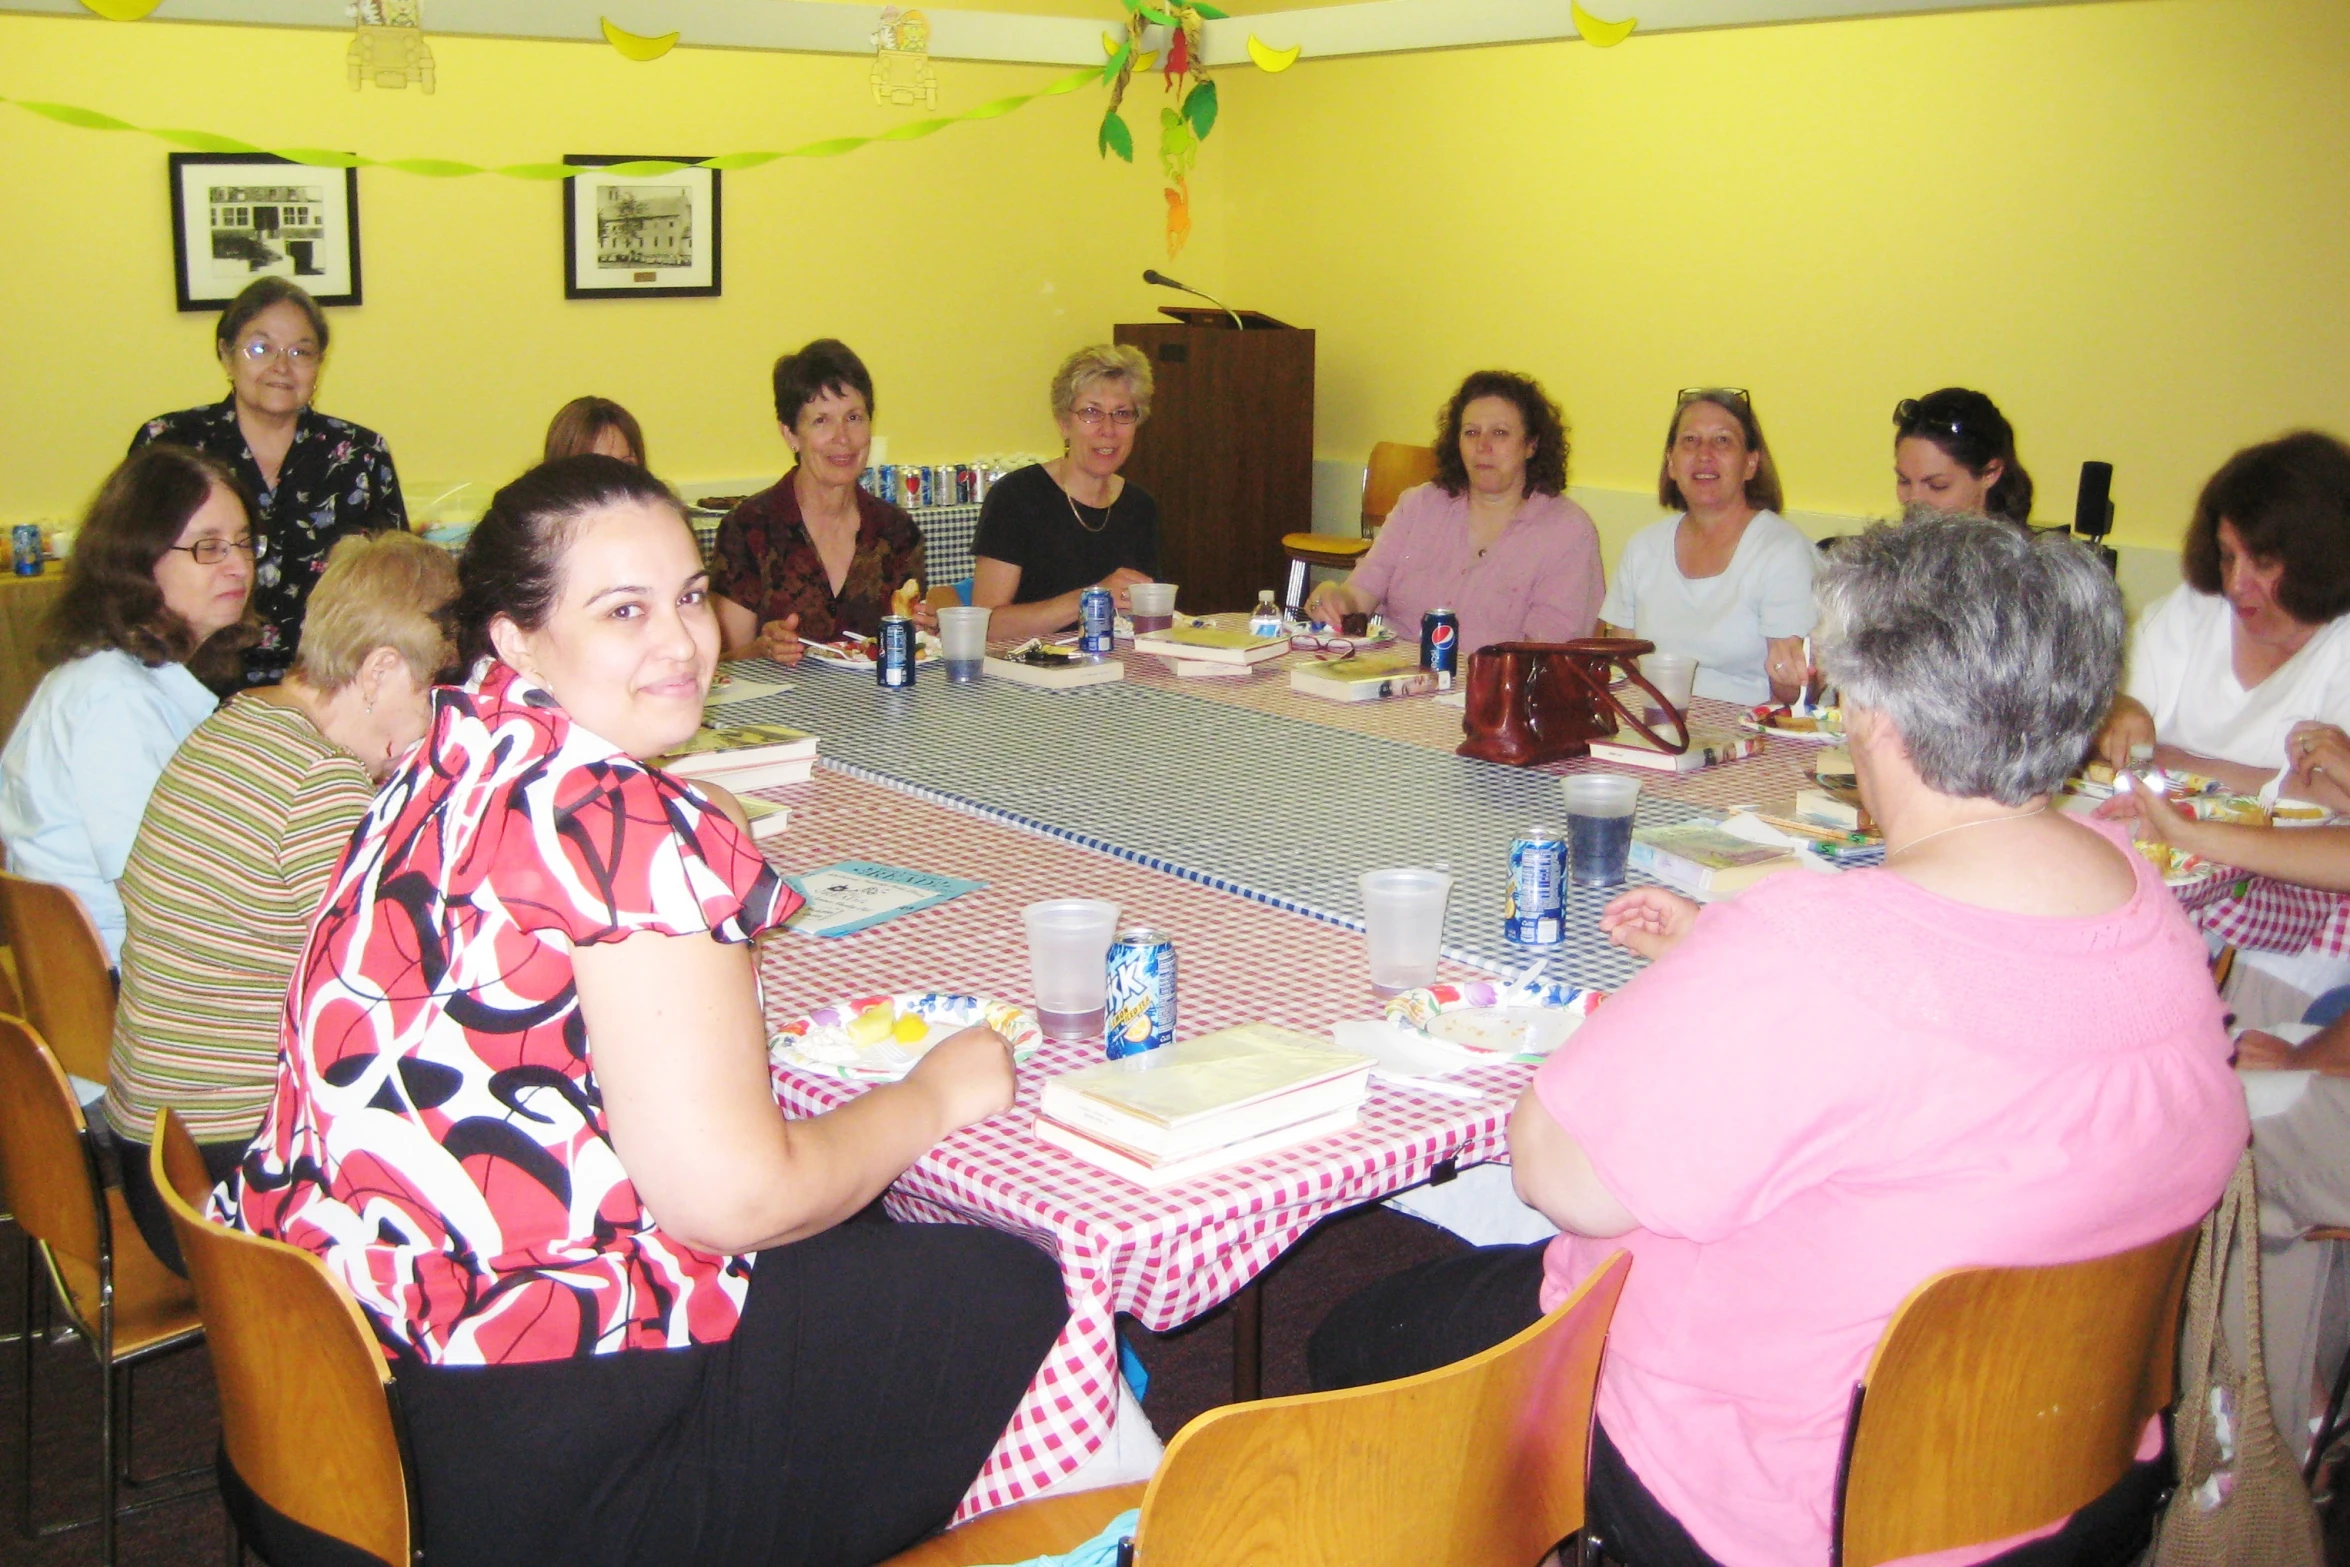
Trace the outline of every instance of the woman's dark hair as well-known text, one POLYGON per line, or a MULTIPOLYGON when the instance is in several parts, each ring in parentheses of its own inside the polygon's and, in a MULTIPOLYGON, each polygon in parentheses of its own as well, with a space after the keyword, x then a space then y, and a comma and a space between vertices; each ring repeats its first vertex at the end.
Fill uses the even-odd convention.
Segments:
POLYGON ((149 667, 185 662, 201 679, 224 677, 235 670, 238 653, 258 637, 251 615, 198 644, 192 627, 166 604, 154 570, 216 486, 237 498, 250 529, 256 508, 251 494, 231 469, 210 454, 160 443, 133 452, 109 476, 88 509, 66 566, 64 586, 46 616, 39 656, 50 667, 108 648, 124 651, 149 667))
POLYGON ((2305 624, 2322 624, 2350 611, 2350 446, 2322 432, 2300 431, 2238 452, 2207 482, 2196 505, 2183 550, 2184 576, 2193 587, 2208 594, 2223 591, 2217 530, 2222 521, 2232 524, 2245 551, 2256 560, 2282 562, 2284 569, 2277 593, 2278 606, 2305 624))
POLYGON ((633 415, 615 401, 597 396, 584 396, 567 403, 552 420, 546 434, 542 462, 591 453, 605 431, 616 431, 628 445, 637 466, 649 468, 641 427, 633 415))
POLYGON ((842 342, 834 339, 818 339, 777 360, 772 374, 776 418, 787 428, 796 428, 797 417, 806 403, 828 393, 842 395, 852 391, 862 395, 869 419, 876 410, 873 382, 862 360, 842 342))
POLYGON ((501 614, 525 631, 536 631, 546 624, 560 592, 563 560, 579 520, 604 508, 631 503, 668 506, 677 513, 680 527, 687 527, 682 506, 668 486, 634 463, 599 454, 585 454, 540 464, 499 490, 470 538, 460 561, 455 619, 460 658, 468 665, 493 652, 490 623, 501 614))
POLYGON ((1502 397, 1516 405, 1533 448, 1526 462, 1525 481, 1527 494, 1560 495, 1565 490, 1569 444, 1568 431, 1564 416, 1536 379, 1507 371, 1482 370, 1469 375, 1438 413, 1436 484, 1451 497, 1465 494, 1469 484, 1466 466, 1459 449, 1464 412, 1470 403, 1485 397, 1502 397))
POLYGON ((1755 473, 1744 484, 1745 503, 1758 510, 1783 511, 1783 489, 1771 453, 1748 394, 1732 387, 1688 390, 1681 394, 1667 429, 1658 490, 1659 505, 1686 511, 1687 504, 1672 476, 1672 459, 1682 419, 1689 408, 1701 403, 1717 407, 1738 423, 1748 451, 1760 454, 1755 473))
POLYGON ((329 331, 326 317, 317 302, 300 286, 282 277, 264 276, 248 284, 223 310, 216 323, 216 346, 223 351, 232 348, 254 318, 280 303, 293 303, 307 318, 321 353, 329 346, 329 331))
POLYGON ((1936 390, 1921 398, 1904 400, 1895 409, 1896 440, 1922 438, 1979 479, 1995 461, 2002 465, 2002 475, 1985 494, 1984 514, 2020 525, 2028 524, 2035 485, 2018 457, 2012 427, 1989 396, 1970 389, 1953 387, 1936 390))

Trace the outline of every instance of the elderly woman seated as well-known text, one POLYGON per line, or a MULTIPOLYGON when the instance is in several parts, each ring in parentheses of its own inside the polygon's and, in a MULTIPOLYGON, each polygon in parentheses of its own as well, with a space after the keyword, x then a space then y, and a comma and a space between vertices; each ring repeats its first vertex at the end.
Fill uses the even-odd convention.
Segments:
MULTIPOLYGON (((2112 580, 2082 548, 1981 519, 1932 518, 1845 541, 1823 571, 1816 646, 1840 688, 1860 789, 1887 838, 1886 865, 1833 876, 1789 872, 1703 910, 1657 888, 1625 894, 1602 920, 1614 939, 1656 959, 1541 1068, 1510 1122, 1518 1191, 1564 1232, 1545 1246, 1485 1249, 1389 1280, 1340 1307, 1315 1335, 1309 1358, 1318 1385, 1349 1385, 1416 1372, 1489 1346, 1533 1321, 1618 1246, 1636 1259, 1613 1326, 1598 1397, 1590 1514, 1616 1559, 1642 1567, 1691 1563, 1815 1564, 1828 1559, 1833 1485, 1848 1397, 1893 1312, 1912 1287, 1951 1266, 2045 1264, 2111 1254, 2193 1225, 2222 1190, 2246 1138, 2246 1113, 2198 939, 2149 865, 2116 830, 2050 811, 2049 798, 2095 733, 2119 674, 2124 614, 2112 580)), ((2143 1527, 2162 1479, 2150 1462, 2066 1528, 2143 1527)))
POLYGON ((350 536, 337 545, 311 598, 302 646, 284 683, 241 692, 194 729, 157 779, 119 885, 127 923, 104 1118, 127 1151, 121 1165, 125 1198, 151 1249, 176 1270, 180 1254, 142 1153, 161 1109, 176 1108, 191 1128, 217 1181, 234 1169, 274 1095, 285 992, 332 870, 382 781, 425 732, 429 687, 455 656, 443 615, 456 593, 456 566, 445 552, 409 533, 350 536))
POLYGON ((788 1121, 774 1104, 750 944, 801 901, 708 795, 648 764, 695 733, 720 646, 707 575, 678 501, 641 467, 591 454, 538 467, 499 492, 462 558, 459 633, 472 678, 438 690, 423 745, 387 782, 335 870, 287 1002, 276 1097, 252 1149, 214 1206, 232 1224, 315 1251, 364 1308, 395 1367, 435 1562, 876 1562, 944 1524, 1002 1431, 1067 1314, 1056 1267, 1013 1235, 961 1225, 849 1223, 939 1138, 1012 1105, 1015 1075, 1005 1040, 976 1027, 939 1042, 902 1082, 873 1087, 831 1114, 788 1121))

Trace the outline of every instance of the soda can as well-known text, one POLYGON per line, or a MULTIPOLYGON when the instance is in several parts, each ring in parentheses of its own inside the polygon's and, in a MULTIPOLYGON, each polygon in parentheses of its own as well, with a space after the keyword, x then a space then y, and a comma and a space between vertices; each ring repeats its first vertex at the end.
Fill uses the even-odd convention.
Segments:
POLYGON ((1420 666, 1436 677, 1437 689, 1452 690, 1459 663, 1459 616, 1450 607, 1438 607, 1423 613, 1421 630, 1420 666))
POLYGON ((1172 939, 1152 928, 1138 925, 1121 930, 1108 951, 1104 1032, 1107 1057, 1114 1060, 1136 1055, 1174 1042, 1177 1013, 1177 961, 1172 939))
POLYGON ((961 505, 960 482, 960 468, 952 464, 939 467, 933 505, 939 506, 961 505))
POLYGON ((962 505, 976 504, 980 497, 977 488, 977 468, 968 464, 957 465, 957 504, 962 505))
POLYGON ((887 689, 909 689, 915 684, 916 666, 916 641, 914 624, 909 617, 893 615, 882 617, 876 662, 876 684, 887 689))
POLYGON ((995 477, 994 470, 984 466, 976 466, 972 469, 973 477, 971 501, 975 504, 984 502, 989 491, 992 487, 995 477))
POLYGON ((922 495, 924 487, 919 469, 911 465, 898 465, 896 487, 892 499, 900 508, 910 511, 920 508, 923 504, 922 495))
POLYGON ((1559 833, 1547 827, 1533 827, 1515 839, 1511 848, 1504 911, 1504 932, 1506 940, 1521 946, 1548 947, 1564 943, 1564 906, 1568 864, 1567 843, 1559 833))
POLYGON ((1113 597, 1109 591, 1097 584, 1083 590, 1080 596, 1080 627, 1079 652, 1089 655, 1107 655, 1115 651, 1115 613, 1113 597))
POLYGON ((15 576, 40 576, 44 570, 44 553, 40 526, 34 523, 19 523, 11 527, 12 564, 15 576))
POLYGON ((878 499, 892 505, 898 504, 900 496, 897 465, 884 463, 867 470, 876 476, 874 492, 878 499))

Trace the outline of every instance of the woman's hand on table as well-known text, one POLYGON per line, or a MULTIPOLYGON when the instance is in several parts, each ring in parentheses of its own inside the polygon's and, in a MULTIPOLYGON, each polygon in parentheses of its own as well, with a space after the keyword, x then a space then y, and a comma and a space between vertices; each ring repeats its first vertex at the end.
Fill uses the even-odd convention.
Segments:
POLYGON ((2280 792, 2289 797, 2307 800, 2338 811, 2350 811, 2350 735, 2334 725, 2306 720, 2291 727, 2286 742, 2288 770, 2280 792))
POLYGON ((805 646, 797 634, 800 617, 796 612, 779 620, 766 622, 760 629, 758 651, 774 661, 787 665, 795 665, 804 658, 805 646))
POLYGON ((2117 787, 2113 796, 2098 806, 2094 814, 2095 818, 2131 823, 2137 828, 2135 836, 2164 844, 2195 849, 2186 840, 2194 836, 2199 823, 2192 817, 2180 811, 2156 788, 2135 775, 2130 775, 2133 781, 2128 788, 2117 787))
POLYGON ((918 630, 934 634, 938 631, 939 621, 937 609, 925 598, 918 598, 909 607, 909 617, 918 630))
POLYGON ((1660 958, 1679 944, 1688 934, 1700 911, 1699 903, 1661 887, 1641 887, 1622 894, 1608 903, 1599 920, 1600 931, 1613 943, 1648 959, 1660 958))
POLYGON ((930 1097, 938 1108, 940 1137, 1004 1111, 1014 1103, 1016 1074, 1009 1043, 992 1029, 977 1025, 952 1035, 930 1048, 904 1080, 930 1097))
POLYGON ((2153 716, 2143 704, 2126 695, 2118 695, 2095 744, 2095 753, 2118 771, 2130 766, 2132 747, 2153 748, 2157 738, 2153 716))
POLYGON ((1306 620, 1332 627, 1338 627, 1348 614, 1366 612, 1357 608, 1344 583, 1327 581, 1317 585, 1310 591, 1301 608, 1306 620))
POLYGON ((1120 567, 1101 580, 1097 585, 1112 594, 1115 611, 1122 614, 1131 614, 1130 590, 1133 585, 1150 583, 1154 580, 1149 574, 1129 567, 1120 567))

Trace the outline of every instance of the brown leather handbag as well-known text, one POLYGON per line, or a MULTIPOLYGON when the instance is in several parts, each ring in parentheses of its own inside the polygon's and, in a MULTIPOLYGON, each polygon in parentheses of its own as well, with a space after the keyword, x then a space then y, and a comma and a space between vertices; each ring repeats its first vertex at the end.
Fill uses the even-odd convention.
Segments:
POLYGON ((1589 741, 1618 734, 1618 717, 1649 744, 1669 754, 1683 754, 1689 746, 1686 714, 1674 709, 1638 669, 1637 657, 1655 650, 1650 641, 1628 638, 1585 638, 1561 643, 1507 642, 1480 648, 1469 657, 1463 740, 1457 754, 1508 765, 1530 766, 1588 754, 1589 741), (1673 713, 1677 739, 1668 743, 1609 690, 1618 669, 1662 709, 1673 713))

